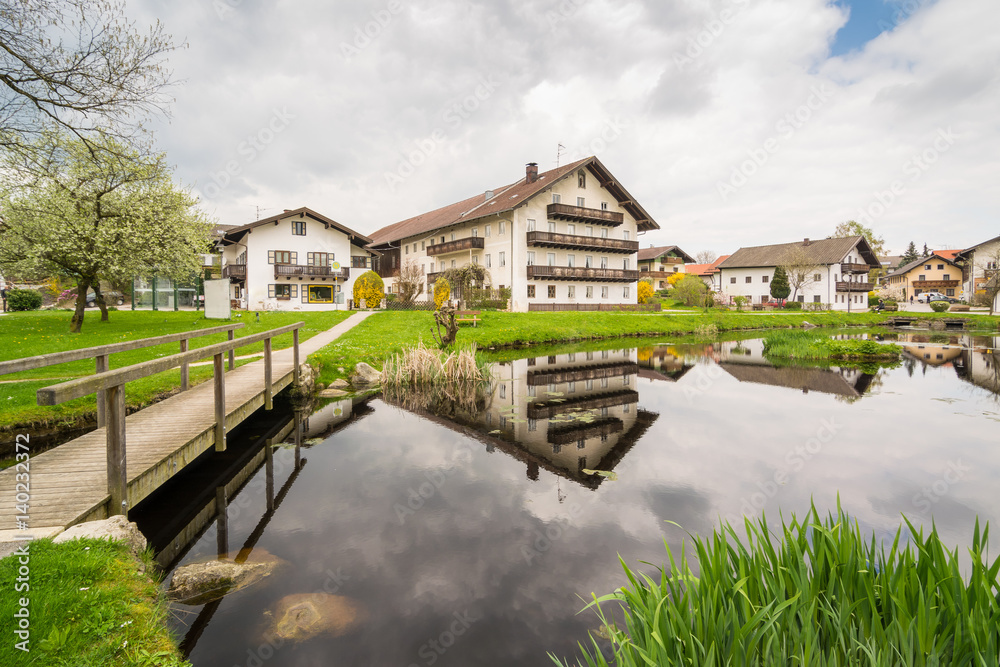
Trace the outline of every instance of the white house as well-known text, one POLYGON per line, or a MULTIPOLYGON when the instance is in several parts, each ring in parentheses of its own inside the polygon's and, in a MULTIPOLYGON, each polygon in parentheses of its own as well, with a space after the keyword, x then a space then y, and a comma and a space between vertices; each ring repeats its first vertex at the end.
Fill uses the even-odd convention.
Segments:
POLYGON ((370 239, 308 208, 303 207, 245 225, 225 228, 217 241, 222 253, 222 276, 231 280, 231 297, 237 307, 250 309, 301 310, 317 310, 345 308, 357 276, 372 268, 371 252, 366 249, 370 239))
POLYGON ((660 227, 595 156, 539 174, 537 164, 529 162, 523 178, 511 184, 491 189, 462 201, 385 227, 373 233, 371 247, 379 253, 378 270, 391 291, 403 263, 414 262, 427 278, 421 291, 428 296, 439 273, 468 264, 481 264, 489 271, 493 288, 511 288, 511 310, 522 312, 532 310, 595 310, 636 303, 638 235, 660 227))
POLYGON ((804 303, 826 304, 833 310, 857 311, 867 309, 867 292, 875 287, 868 282, 868 271, 882 266, 863 236, 843 238, 831 238, 812 241, 807 238, 800 242, 741 248, 718 265, 722 293, 729 297, 742 296, 748 298, 750 303, 766 303, 772 300, 770 293, 770 281, 777 266, 795 266, 803 278, 796 292, 793 277, 788 276, 793 292, 789 297, 804 303))
MULTIPOLYGON (((962 297, 971 303, 975 300, 975 294, 984 290, 988 282, 997 275, 1000 268, 1000 236, 998 236, 966 249, 955 255, 955 261, 963 266, 962 287, 963 291, 962 297)), ((995 307, 1000 304, 1000 294, 997 294, 995 307)))

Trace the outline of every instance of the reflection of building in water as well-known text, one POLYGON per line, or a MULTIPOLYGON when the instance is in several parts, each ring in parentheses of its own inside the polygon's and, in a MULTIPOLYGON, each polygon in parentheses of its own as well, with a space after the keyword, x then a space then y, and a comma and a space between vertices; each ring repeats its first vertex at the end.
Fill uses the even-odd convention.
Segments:
POLYGON ((785 387, 806 393, 812 391, 859 399, 868 389, 875 376, 862 372, 859 368, 835 367, 824 368, 801 366, 776 367, 763 356, 763 340, 756 339, 717 344, 721 349, 719 366, 738 381, 785 387))
POLYGON ((649 346, 639 348, 637 352, 638 366, 638 376, 643 379, 675 382, 685 375, 694 365, 690 363, 684 364, 684 355, 673 346, 649 346))
POLYGON ((985 389, 995 394, 1000 394, 1000 336, 986 337, 969 337, 963 337, 964 347, 961 351, 961 357, 953 362, 957 375, 962 379, 985 389))
POLYGON ((963 347, 957 336, 949 337, 947 344, 943 344, 931 341, 934 337, 926 335, 910 334, 907 341, 901 340, 899 342, 905 354, 931 366, 941 366, 953 362, 962 355, 963 347))

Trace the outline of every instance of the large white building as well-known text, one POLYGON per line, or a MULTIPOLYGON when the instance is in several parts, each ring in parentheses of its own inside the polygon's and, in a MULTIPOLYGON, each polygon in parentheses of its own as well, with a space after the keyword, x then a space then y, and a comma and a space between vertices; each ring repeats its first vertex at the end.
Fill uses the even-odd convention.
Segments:
MULTIPOLYGON (((968 248, 956 254, 956 262, 962 264, 963 268, 962 285, 962 298, 970 302, 974 302, 976 295, 984 290, 991 279, 995 279, 1000 269, 1000 235, 968 248)), ((994 312, 1000 305, 1000 292, 995 295, 994 312)))
POLYGON ((427 298, 439 273, 468 264, 480 264, 489 272, 493 288, 511 288, 511 310, 594 310, 636 303, 638 235, 660 227, 595 156, 591 157, 539 174, 537 164, 528 163, 524 178, 512 184, 488 190, 462 201, 385 227, 372 234, 372 247, 380 255, 377 269, 391 292, 401 267, 407 262, 416 263, 425 278, 420 292, 427 298))
POLYGON ((257 310, 318 310, 346 308, 352 292, 354 279, 372 267, 371 252, 365 248, 370 239, 308 208, 303 207, 245 225, 223 229, 218 242, 222 253, 222 276, 231 280, 231 297, 236 307, 257 310))
POLYGON ((807 238, 800 242, 741 248, 718 265, 722 293, 731 299, 737 296, 745 297, 754 304, 771 302, 770 282, 777 266, 796 266, 803 275, 802 283, 788 296, 800 302, 822 304, 834 310, 861 311, 868 309, 867 294, 874 286, 868 282, 869 270, 881 268, 881 264, 863 236, 842 238, 831 238, 811 241, 807 238))

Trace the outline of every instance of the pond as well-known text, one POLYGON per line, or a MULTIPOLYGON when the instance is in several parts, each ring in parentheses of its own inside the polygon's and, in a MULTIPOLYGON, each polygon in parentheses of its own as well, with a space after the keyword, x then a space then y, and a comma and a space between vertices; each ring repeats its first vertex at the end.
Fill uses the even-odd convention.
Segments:
POLYGON ((173 605, 173 623, 194 665, 549 665, 548 652, 570 657, 600 622, 592 612, 579 613, 588 600, 624 584, 618 558, 649 573, 665 559, 664 540, 677 549, 687 533, 706 535, 722 520, 806 512, 812 500, 823 514, 838 503, 868 531, 886 539, 894 535, 904 514, 919 525, 936 524, 945 541, 965 551, 976 519, 1000 522, 998 423, 1000 419, 1000 337, 891 333, 906 349, 903 362, 894 368, 776 367, 763 358, 760 339, 681 344, 632 341, 524 351, 524 358, 503 360, 492 396, 333 401, 300 421, 304 432, 299 464, 288 440, 287 411, 251 425, 226 456, 135 509, 134 515, 160 549, 167 569, 224 555, 278 558, 284 564, 259 583, 204 606, 173 605), (282 640, 282 614, 309 595, 319 632, 282 640), (216 486, 223 487, 229 510, 215 518, 216 486))

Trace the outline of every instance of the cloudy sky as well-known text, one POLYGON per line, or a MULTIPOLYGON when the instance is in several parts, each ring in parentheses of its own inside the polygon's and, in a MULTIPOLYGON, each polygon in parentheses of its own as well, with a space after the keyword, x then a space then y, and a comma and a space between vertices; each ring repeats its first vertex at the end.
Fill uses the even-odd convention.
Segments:
POLYGON ((910 240, 936 248, 966 247, 1000 234, 1000 125, 1000 42, 994 37, 1000 6, 995 0, 398 0, 332 1, 207 0, 200 3, 135 0, 129 10, 142 22, 157 17, 185 48, 169 60, 178 81, 170 119, 153 122, 161 146, 219 223, 240 224, 305 205, 364 233, 523 177, 525 162, 537 161, 543 170, 570 159, 596 154, 662 227, 640 239, 649 244, 677 244, 690 253, 827 236, 840 221, 857 218, 884 236, 890 250, 901 251, 910 240))

